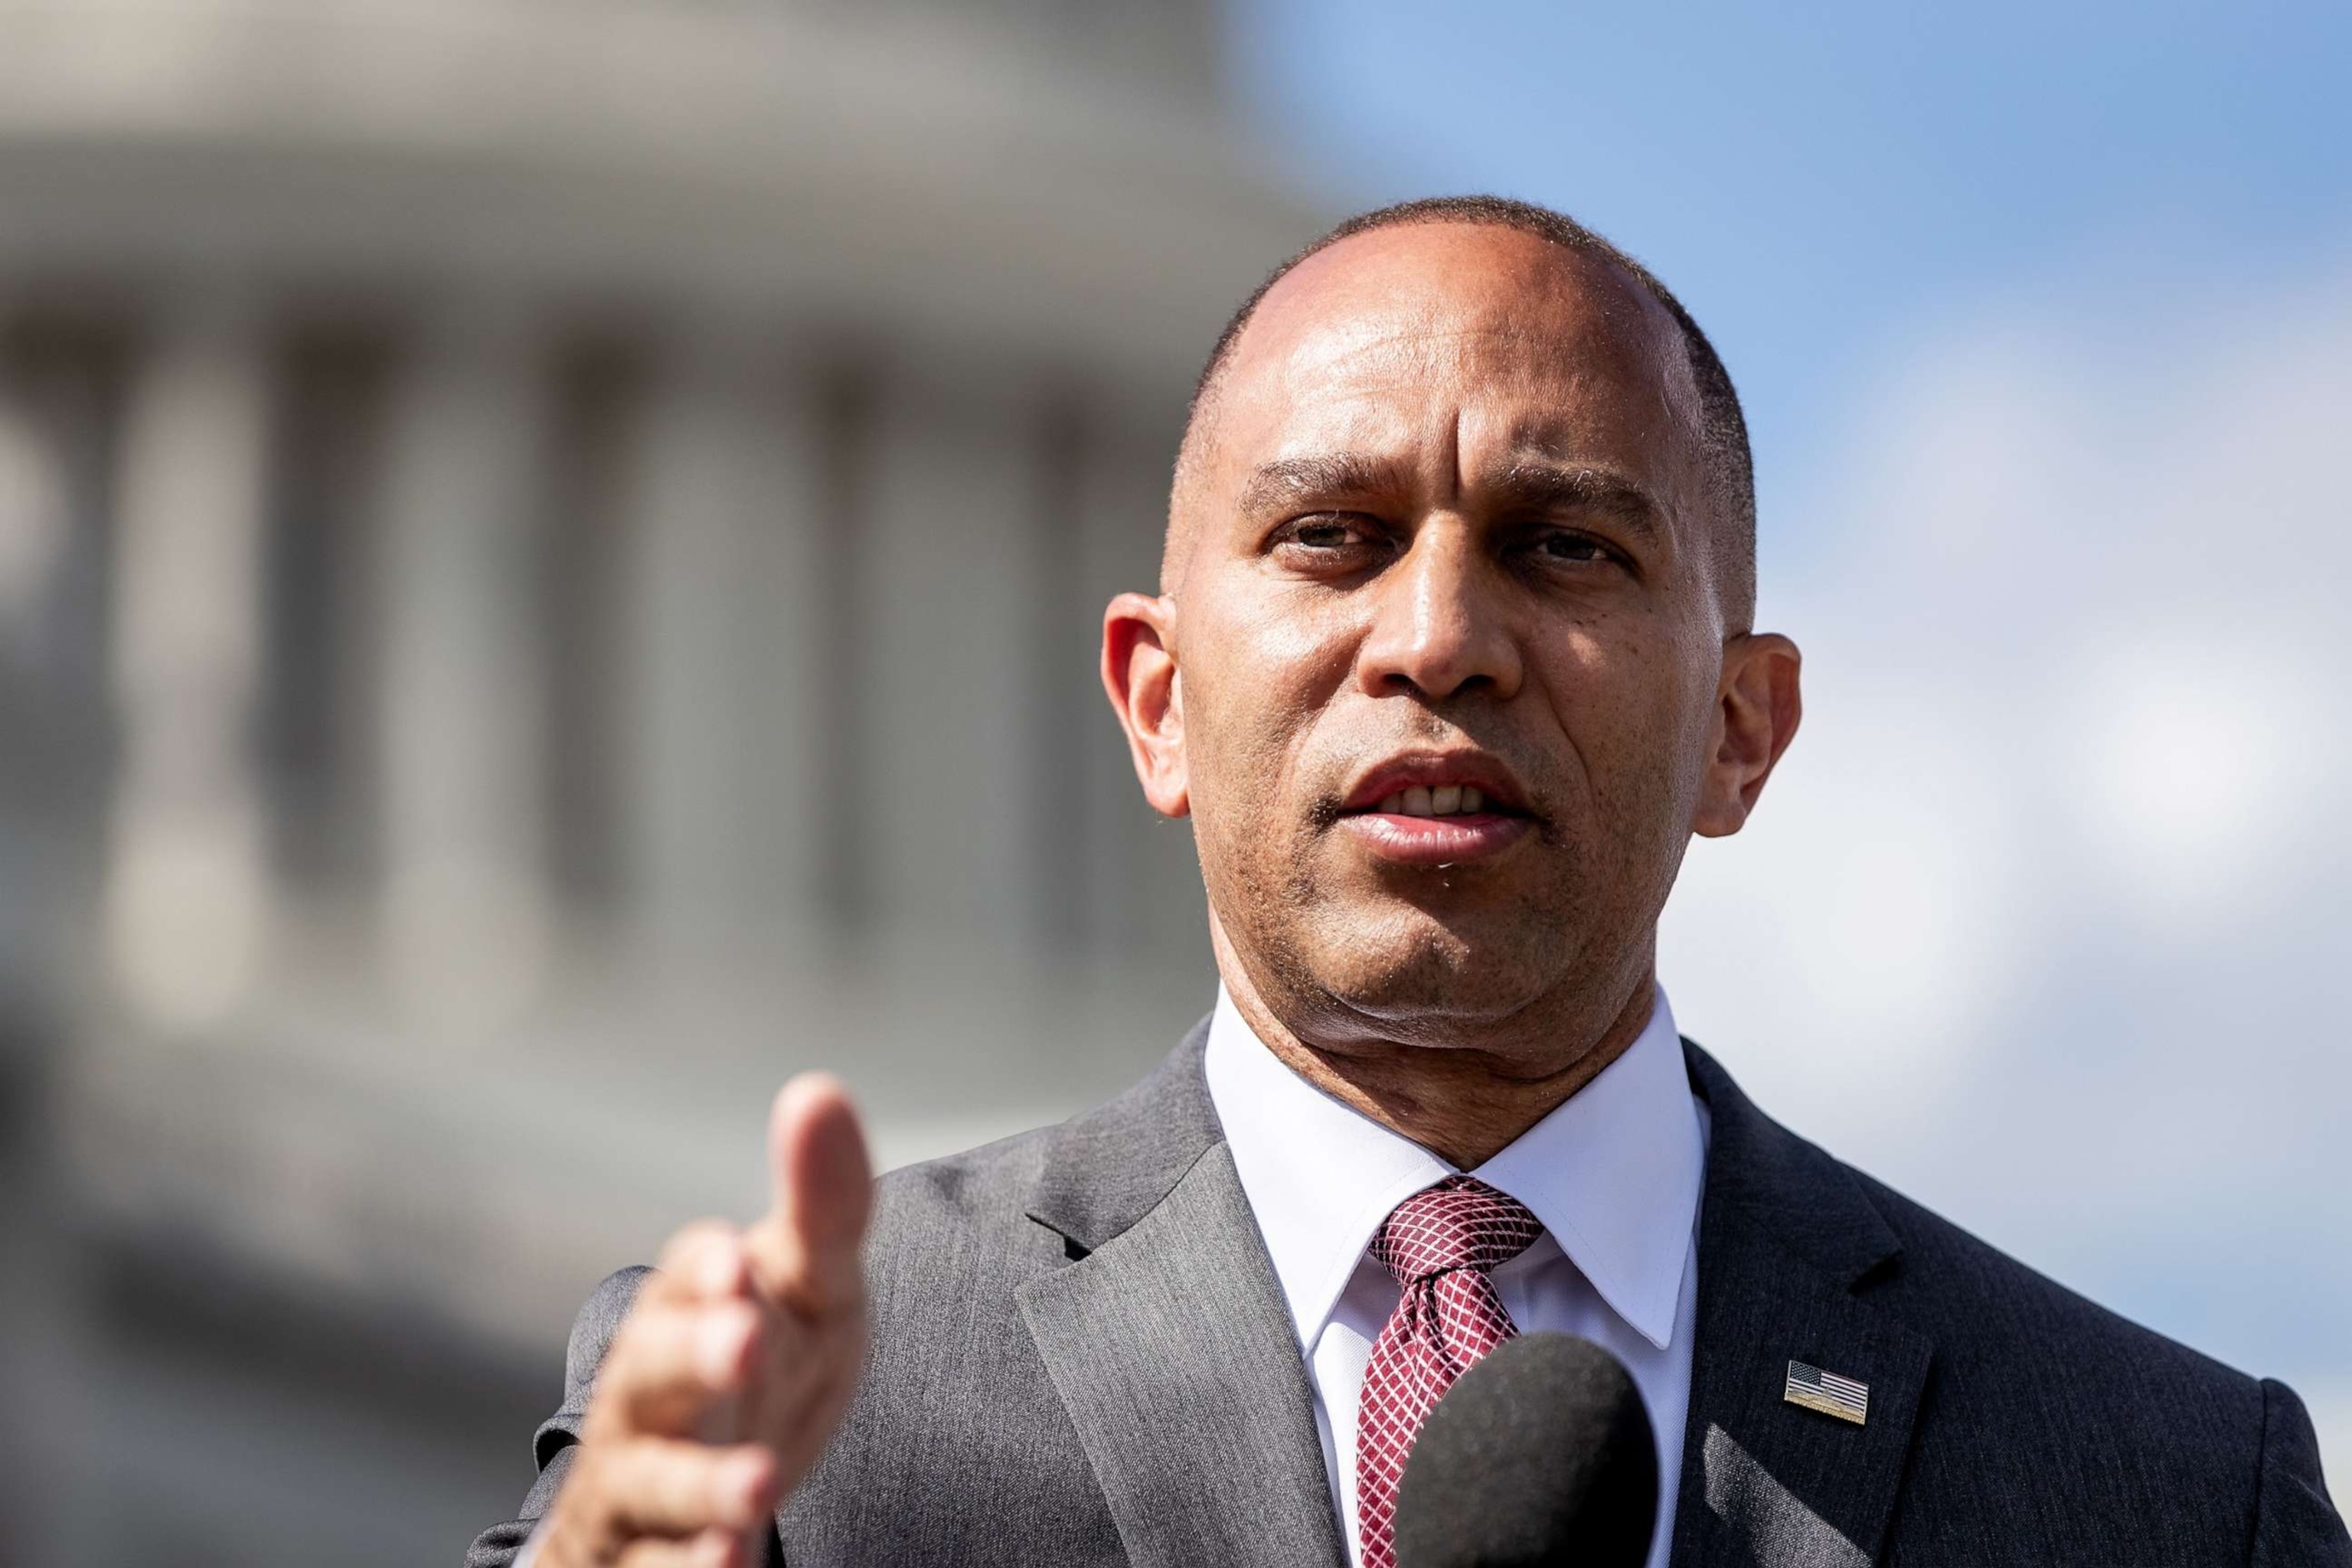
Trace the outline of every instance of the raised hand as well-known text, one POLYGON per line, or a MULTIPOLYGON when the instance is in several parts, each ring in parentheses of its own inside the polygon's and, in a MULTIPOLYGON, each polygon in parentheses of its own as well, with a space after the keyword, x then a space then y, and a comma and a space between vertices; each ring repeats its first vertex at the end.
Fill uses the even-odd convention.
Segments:
POLYGON ((769 1514, 821 1453, 854 1388, 864 1353, 865 1319, 859 1250, 870 1204, 870 1166, 856 1114, 839 1083, 824 1075, 803 1075, 780 1091, 770 1120, 769 1152, 773 1193, 770 1214, 745 1229, 706 1220, 676 1234, 614 1339, 597 1379, 580 1447, 540 1542, 532 1568, 755 1568, 769 1514))

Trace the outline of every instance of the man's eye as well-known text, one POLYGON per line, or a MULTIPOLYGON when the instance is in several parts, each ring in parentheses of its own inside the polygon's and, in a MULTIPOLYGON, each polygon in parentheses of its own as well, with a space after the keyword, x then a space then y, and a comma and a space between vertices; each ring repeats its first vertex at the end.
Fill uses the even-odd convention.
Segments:
POLYGON ((1610 552, 1601 542, 1586 535, 1565 532, 1554 532, 1544 535, 1538 542, 1538 550, 1549 559, 1572 563, 1603 562, 1610 558, 1610 552))
POLYGON ((1312 549, 1338 549, 1361 542, 1360 531, 1345 521, 1335 519, 1310 519, 1298 521, 1288 531, 1290 542, 1312 549))

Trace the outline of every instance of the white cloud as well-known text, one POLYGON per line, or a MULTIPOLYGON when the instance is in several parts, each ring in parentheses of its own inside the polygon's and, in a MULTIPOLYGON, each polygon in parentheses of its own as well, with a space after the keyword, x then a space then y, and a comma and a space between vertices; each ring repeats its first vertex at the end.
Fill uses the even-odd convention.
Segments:
POLYGON ((1807 648, 1808 721, 1754 824, 1737 840, 1696 845, 1665 925, 1663 971, 1685 1029, 1715 1047, 1769 1110, 2036 1263, 2231 1358, 2352 1377, 2352 1353, 2305 1319, 2352 1308, 2352 1054, 2344 1042, 2352 972, 2352 817, 2336 804, 2352 751, 2352 687, 2341 668, 2352 625, 2352 277, 2306 293, 2218 310, 2183 300, 2136 342, 2073 328, 2063 311, 2024 308, 1914 354, 1796 505, 1767 506, 1766 618, 1807 648), (1774 517, 1803 517, 1801 548, 1773 549, 1774 517), (2207 1262, 2275 1279, 2212 1282, 2207 1262))
POLYGON ((2264 892, 2292 869, 2284 861, 2308 835, 2300 832, 2322 808, 2317 750, 2305 728, 2329 710, 2328 694, 2312 668, 2325 649, 2232 647, 2217 634, 2185 657, 2179 647, 2131 642, 2124 633, 2081 670, 2054 760, 2058 777, 2081 781, 2071 806, 2088 842, 2102 855, 2120 889, 2136 898, 2124 912, 2175 929, 2210 931, 2245 914, 2260 918, 2264 892))

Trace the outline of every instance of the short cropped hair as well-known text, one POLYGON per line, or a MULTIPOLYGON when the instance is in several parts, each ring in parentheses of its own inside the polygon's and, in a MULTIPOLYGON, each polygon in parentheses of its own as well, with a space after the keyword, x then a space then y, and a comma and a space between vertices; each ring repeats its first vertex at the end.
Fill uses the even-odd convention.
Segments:
POLYGON ((1565 214, 1534 204, 1493 195, 1430 197, 1388 205, 1348 218, 1285 260, 1264 279, 1227 321, 1199 376, 1187 414, 1183 450, 1179 458, 1179 490, 1199 425, 1238 341, 1267 293, 1302 262, 1341 241, 1374 230, 1424 224, 1447 223, 1506 227, 1551 242, 1575 254, 1597 258, 1629 277, 1665 310, 1678 328, 1698 399, 1701 438, 1721 549, 1726 618, 1743 630, 1753 617, 1756 588, 1756 500, 1751 447, 1739 396, 1723 361, 1687 310, 1653 272, 1616 246, 1565 214))

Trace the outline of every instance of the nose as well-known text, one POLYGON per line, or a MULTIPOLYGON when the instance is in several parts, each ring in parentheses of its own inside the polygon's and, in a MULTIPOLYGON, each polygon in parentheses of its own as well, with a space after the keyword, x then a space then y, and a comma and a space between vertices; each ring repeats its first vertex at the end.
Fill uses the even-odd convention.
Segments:
POLYGON ((1371 586, 1374 620, 1358 651, 1357 674, 1360 689, 1372 697, 1412 691, 1434 701, 1481 689, 1504 700, 1517 692, 1523 674, 1522 654, 1505 604, 1507 590, 1470 525, 1459 519, 1436 517, 1419 528, 1403 557, 1371 586))

